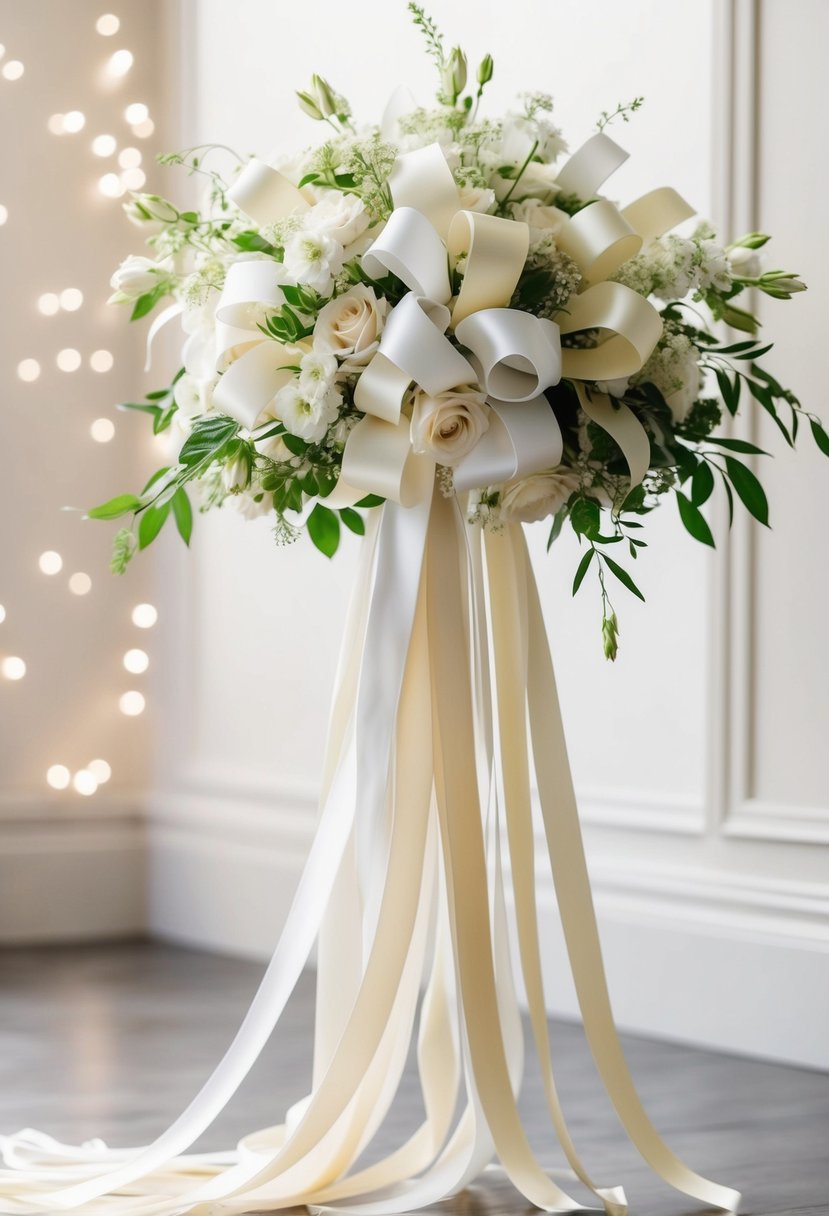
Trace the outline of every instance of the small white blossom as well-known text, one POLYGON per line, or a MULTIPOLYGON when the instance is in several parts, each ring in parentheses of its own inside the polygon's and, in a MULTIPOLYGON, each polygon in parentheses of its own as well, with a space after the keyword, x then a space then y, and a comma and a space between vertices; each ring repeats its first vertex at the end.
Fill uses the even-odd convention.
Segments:
POLYGON ((334 276, 343 267, 344 253, 342 245, 331 237, 308 229, 301 229, 289 237, 285 246, 284 259, 285 269, 295 282, 308 285, 322 294, 328 293, 332 285, 334 276))
POLYGON ((337 420, 342 400, 342 394, 335 388, 327 388, 322 391, 310 392, 303 388, 297 380, 293 380, 277 392, 273 408, 288 432, 312 443, 318 443, 323 439, 329 427, 337 420))

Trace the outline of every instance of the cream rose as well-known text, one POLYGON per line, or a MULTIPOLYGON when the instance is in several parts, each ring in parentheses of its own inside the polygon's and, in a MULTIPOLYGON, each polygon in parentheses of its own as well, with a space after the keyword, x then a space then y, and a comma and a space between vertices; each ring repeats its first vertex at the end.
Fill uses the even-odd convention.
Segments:
POLYGON ((330 191, 323 196, 319 202, 314 205, 306 217, 306 225, 314 231, 330 237, 343 246, 348 246, 360 236, 369 225, 370 217, 362 200, 354 195, 346 195, 338 191, 330 191))
POLYGON ((313 341, 315 351, 324 354, 333 354, 342 359, 350 358, 365 362, 375 350, 385 319, 388 306, 386 300, 378 299, 372 288, 361 283, 328 302, 320 311, 314 328, 313 341))
POLYGON ((579 474, 563 465, 553 469, 528 476, 507 484, 501 493, 501 515, 506 522, 535 522, 555 513, 580 485, 579 474))
POLYGON ((437 463, 449 466, 455 465, 472 450, 489 426, 489 411, 485 394, 469 386, 465 385, 433 396, 420 389, 415 393, 411 424, 411 441, 415 452, 431 456, 437 463))

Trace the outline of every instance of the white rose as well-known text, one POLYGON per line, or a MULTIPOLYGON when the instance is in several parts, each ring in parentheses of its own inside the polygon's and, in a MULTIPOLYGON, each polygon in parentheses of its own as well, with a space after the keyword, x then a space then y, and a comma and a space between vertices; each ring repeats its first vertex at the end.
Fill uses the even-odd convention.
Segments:
POLYGON ((290 433, 311 443, 318 443, 323 439, 329 427, 337 420, 342 402, 342 394, 332 387, 316 393, 303 388, 296 379, 292 381, 277 392, 273 405, 274 411, 290 433))
POLYGON ((580 485, 579 473, 562 465, 556 468, 524 477, 505 486, 501 495, 501 517, 507 522, 534 522, 554 514, 580 485))
POLYGON ((158 262, 144 256, 133 255, 124 260, 112 276, 110 283, 114 293, 111 302, 119 302, 136 299, 152 290, 169 279, 171 268, 169 260, 158 262))
POLYGON ((310 230, 330 237, 343 246, 348 246, 364 232, 371 222, 363 201, 356 195, 347 195, 337 191, 330 191, 324 195, 320 202, 315 204, 305 218, 306 225, 310 230))
POLYGON ((459 189, 459 201, 460 209, 475 212, 488 212, 494 205, 496 201, 495 191, 489 188, 484 188, 467 185, 459 189))
POLYGON ((176 383, 173 391, 174 399, 180 413, 184 416, 190 418, 206 413, 212 408, 212 393, 218 378, 201 379, 186 372, 176 383))
MULTIPOLYGON (((511 205, 512 218, 526 223, 532 228, 542 231, 558 232, 569 218, 566 213, 553 205, 545 205, 538 197, 529 197, 511 205)), ((517 193, 521 191, 520 182, 517 193)))
POLYGON ((308 229, 303 229, 294 233, 286 242, 284 254, 284 267, 294 281, 311 287, 323 295, 331 289, 333 277, 343 267, 344 253, 342 245, 331 237, 308 229))
POLYGON ((504 178, 499 175, 492 180, 497 198, 504 198, 515 184, 511 199, 523 200, 531 196, 546 200, 557 192, 556 181, 556 170, 549 164, 532 161, 527 165, 516 185, 513 179, 504 178))
POLYGON ((341 359, 358 356, 360 361, 366 361, 376 348, 388 308, 387 301, 376 296, 372 288, 363 284, 358 284, 324 306, 318 315, 314 330, 313 341, 315 350, 324 354, 334 354, 341 359))
POLYGON ((455 465, 472 450, 489 426, 489 412, 485 394, 469 386, 465 385, 433 396, 420 389, 415 393, 411 424, 411 440, 415 452, 429 455, 438 463, 449 466, 455 465))

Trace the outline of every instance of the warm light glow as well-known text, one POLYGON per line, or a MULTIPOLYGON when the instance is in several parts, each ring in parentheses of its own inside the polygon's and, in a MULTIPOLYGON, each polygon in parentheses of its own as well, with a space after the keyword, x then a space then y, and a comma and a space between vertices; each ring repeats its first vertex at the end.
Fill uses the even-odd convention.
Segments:
POLYGON ((3 66, 2 73, 6 80, 13 81, 17 80, 23 76, 25 69, 23 63, 18 60, 10 60, 3 66))
POLYGON ((119 153, 118 160, 119 165, 124 169, 131 169, 139 166, 142 161, 142 154, 139 149, 130 146, 125 148, 119 153))
POLYGON ((109 134, 102 134, 97 136, 93 139, 91 147, 94 154, 99 157, 107 157, 112 155, 115 151, 117 147, 117 141, 115 137, 109 134))
POLYGON ((132 690, 123 694, 120 698, 119 703, 119 707, 122 713, 126 716, 138 716, 144 711, 146 702, 144 696, 138 691, 132 690))
POLYGON ((52 766, 47 770, 46 777, 47 784, 52 788, 56 790, 63 790, 67 788, 71 779, 71 774, 69 769, 65 765, 57 764, 52 766))
POLYGON ((101 194, 107 197, 114 198, 121 197, 124 193, 126 188, 122 183, 120 178, 115 173, 108 173, 101 177, 98 184, 98 188, 101 194))
POLYGON ((63 131, 69 134, 75 134, 82 130, 86 121, 85 116, 82 112, 75 110, 66 113, 63 117, 63 131))
POLYGON ((38 301, 38 308, 41 314, 45 316, 53 316, 60 310, 60 301, 58 296, 54 293, 46 293, 41 295, 38 301))
POLYGON ((52 576, 60 572, 63 566, 63 561, 59 553, 55 551, 46 551, 41 554, 38 562, 41 572, 46 575, 52 576))
POLYGON ((0 624, 2 624, 5 619, 6 615, 6 611, 4 606, 0 603, 0 624))
POLYGON ((39 378, 41 370, 40 365, 36 359, 28 358, 21 361, 17 367, 17 374, 19 378, 25 382, 33 382, 39 378))
POLYGON ((71 593, 77 596, 85 596, 91 589, 92 585, 92 581, 89 575, 83 572, 76 572, 71 575, 68 585, 71 593))
POLYGON ((94 777, 99 785, 104 784, 109 781, 112 775, 112 771, 111 767, 106 760, 98 758, 93 760, 87 765, 87 769, 94 777))
POLYGON ((59 369, 64 372, 74 372, 80 367, 82 360, 80 352, 73 348, 65 348, 58 352, 56 362, 59 369))
POLYGON ((0 204, 0 226, 4 225, 8 219, 8 209, 4 205, 0 204))
POLYGON ((5 46, 2 44, 0 44, 0 59, 2 59, 5 54, 5 46))
POLYGON ((72 783, 76 791, 85 796, 90 796, 94 795, 98 787, 98 783, 92 772, 87 769, 82 769, 75 774, 72 783))
POLYGON ((111 441, 115 434, 115 425, 109 418, 98 418, 90 425, 90 433, 93 440, 98 443, 107 443, 111 441))
POLYGON ((147 120, 149 116, 149 110, 146 104, 138 102, 127 106, 124 113, 124 117, 128 124, 133 125, 139 124, 147 120))
POLYGON ((95 28, 98 33, 103 36, 111 36, 118 32, 120 25, 120 20, 115 14, 103 14, 97 19, 95 28))
POLYGON ((24 660, 17 656, 6 656, 0 664, 0 671, 5 679, 12 681, 17 681, 22 679, 26 673, 26 664, 24 660))
POLYGON ((113 366, 114 360, 113 356, 110 351, 103 349, 94 352, 90 357, 90 366, 95 372, 104 373, 110 370, 113 366))
POLYGON ((122 173, 121 178, 122 185, 129 190, 139 190, 146 184, 146 175, 141 168, 131 168, 122 173))
POLYGON ((106 70, 111 77, 118 78, 125 76, 133 65, 134 59, 132 52, 126 49, 121 49, 113 53, 108 62, 106 70))
POLYGON ((155 129, 155 123, 149 118, 142 122, 134 124, 132 128, 134 136, 142 139, 151 137, 155 129))
POLYGON ((157 610, 152 604, 146 603, 142 603, 135 606, 132 613, 132 620, 134 625, 139 628, 146 629, 151 628, 157 622, 158 616, 157 610))
POLYGON ((64 132, 64 115, 61 113, 55 113, 50 116, 47 123, 48 130, 55 135, 62 135, 64 132))
POLYGON ((80 289, 71 287, 61 291, 59 299, 61 307, 65 310, 71 312, 76 311, 82 307, 84 297, 80 289))
POLYGON ((149 657, 146 652, 140 649, 131 649, 123 656, 123 664, 125 669, 132 674, 141 674, 146 671, 149 665, 149 657))

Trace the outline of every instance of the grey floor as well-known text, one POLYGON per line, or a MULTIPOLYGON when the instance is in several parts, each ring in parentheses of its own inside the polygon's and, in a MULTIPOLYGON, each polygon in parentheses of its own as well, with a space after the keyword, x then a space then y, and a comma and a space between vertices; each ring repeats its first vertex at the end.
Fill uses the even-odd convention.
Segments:
MULTIPOLYGON (((0 1133, 32 1125, 72 1143, 99 1135, 114 1145, 138 1145, 160 1132, 190 1098, 230 1039, 262 972, 259 965, 161 946, 140 943, 118 946, 0 951, 0 1133)), ((626 1040, 629 1062, 653 1120, 675 1150, 695 1168, 744 1192, 743 1212, 760 1216, 829 1214, 829 1075, 632 1038, 626 1040)), ((601 1182, 624 1183, 634 1216, 674 1216, 699 1210, 655 1181, 628 1146, 600 1090, 577 1027, 557 1024, 551 1031, 563 1098, 575 1140, 588 1166, 601 1182)), ((228 1147, 247 1131, 279 1121, 284 1108, 307 1091, 314 977, 306 976, 277 1034, 232 1104, 201 1142, 204 1148, 228 1147)), ((495 1174, 441 1208, 468 1216, 527 1211, 527 1205, 495 1174)), ((543 1097, 533 1078, 531 1057, 522 1108, 541 1162, 560 1166, 561 1156, 548 1133, 543 1097)), ((398 1142, 419 1118, 414 1087, 408 1081, 384 1131, 386 1147, 398 1142)))

